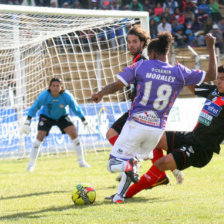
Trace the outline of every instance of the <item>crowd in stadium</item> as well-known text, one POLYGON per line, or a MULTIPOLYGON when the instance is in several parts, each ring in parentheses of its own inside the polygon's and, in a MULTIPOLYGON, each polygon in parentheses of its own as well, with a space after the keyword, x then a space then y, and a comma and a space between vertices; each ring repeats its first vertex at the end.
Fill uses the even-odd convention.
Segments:
POLYGON ((222 55, 224 52, 223 42, 224 34, 224 17, 222 17, 221 12, 222 8, 224 8, 224 4, 223 0, 146 0, 0 0, 1 4, 25 5, 38 6, 55 7, 64 8, 87 9, 118 10, 148 11, 150 20, 150 34, 153 39, 162 31, 170 30, 175 39, 175 44, 177 48, 186 47, 186 45, 197 46, 205 46, 205 35, 209 32, 213 34, 216 38, 216 45, 219 49, 222 55))

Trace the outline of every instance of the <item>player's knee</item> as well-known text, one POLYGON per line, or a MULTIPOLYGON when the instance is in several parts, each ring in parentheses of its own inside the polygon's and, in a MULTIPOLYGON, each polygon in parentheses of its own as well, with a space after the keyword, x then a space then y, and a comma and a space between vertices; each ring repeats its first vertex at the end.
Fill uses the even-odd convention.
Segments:
POLYGON ((113 172, 111 168, 112 164, 113 164, 110 158, 107 165, 108 172, 109 171, 110 173, 114 173, 113 172))
POLYGON ((170 153, 169 155, 162 157, 156 161, 155 161, 154 165, 160 170, 163 171, 172 169, 176 169, 176 165, 175 160, 174 160, 172 155, 170 153))

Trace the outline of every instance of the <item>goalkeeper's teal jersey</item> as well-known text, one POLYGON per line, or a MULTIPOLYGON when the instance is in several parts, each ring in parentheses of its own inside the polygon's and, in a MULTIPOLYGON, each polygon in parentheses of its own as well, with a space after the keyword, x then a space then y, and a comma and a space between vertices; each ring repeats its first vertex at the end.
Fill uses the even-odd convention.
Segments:
POLYGON ((79 117, 80 119, 84 117, 84 113, 83 112, 72 95, 68 90, 65 91, 57 97, 53 97, 50 92, 51 91, 45 90, 40 94, 31 107, 28 112, 28 116, 33 117, 34 117, 36 113, 40 108, 40 114, 44 115, 54 120, 58 120, 59 118, 63 116, 68 115, 69 111, 69 107, 71 109, 73 113, 79 117))

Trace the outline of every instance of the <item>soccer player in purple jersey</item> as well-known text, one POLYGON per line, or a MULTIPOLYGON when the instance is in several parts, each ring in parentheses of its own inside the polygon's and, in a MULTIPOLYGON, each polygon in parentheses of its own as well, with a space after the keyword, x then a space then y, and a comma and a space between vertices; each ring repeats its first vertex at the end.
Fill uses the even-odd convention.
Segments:
MULTIPOLYGON (((168 150, 168 155, 156 161, 155 165, 161 172, 165 170, 179 168, 177 169, 183 170, 191 166, 201 168, 207 165, 211 160, 214 154, 215 153, 219 154, 220 150, 220 145, 224 139, 224 67, 219 65, 216 85, 204 84, 195 87, 195 95, 206 98, 206 100, 199 116, 197 124, 192 132, 174 132, 168 131, 164 137, 164 141, 163 149, 168 150)), ((149 187, 154 181, 143 181, 151 178, 151 173, 146 172, 137 184, 133 184, 128 190, 125 197, 131 197, 140 191, 149 187)), ((156 182, 155 177, 154 180, 156 182)))
MULTIPOLYGON (((209 51, 210 59, 209 68, 207 72, 193 69, 191 70, 184 66, 179 64, 172 66, 167 62, 169 49, 172 43, 172 36, 170 32, 164 32, 159 34, 157 39, 152 40, 148 47, 148 53, 150 60, 141 60, 126 68, 119 73, 117 81, 104 87, 101 91, 92 95, 92 99, 97 103, 101 100, 104 95, 110 94, 122 89, 122 88, 137 79, 137 94, 130 110, 128 119, 119 137, 111 151, 108 166, 110 172, 123 172, 122 178, 116 194, 112 201, 116 203, 124 203, 124 195, 130 185, 131 181, 138 183, 138 163, 135 158, 136 154, 141 159, 149 155, 158 143, 164 132, 169 113, 177 97, 184 86, 200 84, 204 81, 210 81, 215 79, 216 70, 215 43, 215 38, 210 34, 206 34, 206 41, 209 51)), ((158 180, 161 172, 158 168, 154 166, 153 173, 154 177, 152 179, 158 180)))

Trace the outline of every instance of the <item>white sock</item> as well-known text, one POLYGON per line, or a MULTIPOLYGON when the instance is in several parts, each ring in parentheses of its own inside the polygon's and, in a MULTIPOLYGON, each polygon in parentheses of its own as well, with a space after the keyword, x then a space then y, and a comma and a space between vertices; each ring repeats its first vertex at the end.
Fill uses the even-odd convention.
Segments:
POLYGON ((74 145, 76 153, 79 163, 81 162, 85 162, 84 154, 83 149, 80 142, 78 137, 72 140, 72 141, 74 145))
POLYGON ((29 163, 35 164, 37 158, 39 153, 39 148, 41 144, 41 140, 40 142, 37 138, 33 144, 32 149, 30 155, 29 163))

